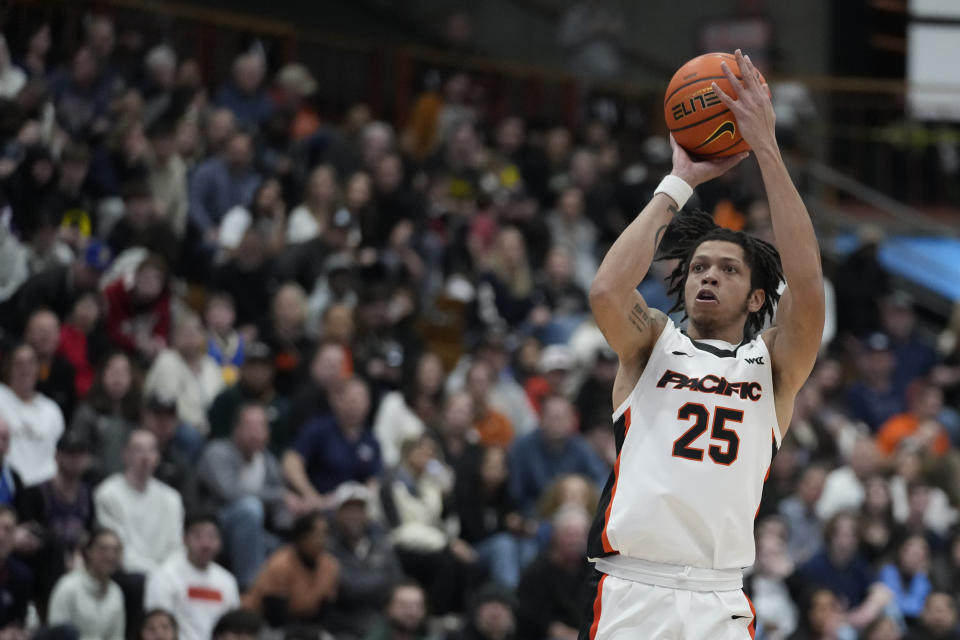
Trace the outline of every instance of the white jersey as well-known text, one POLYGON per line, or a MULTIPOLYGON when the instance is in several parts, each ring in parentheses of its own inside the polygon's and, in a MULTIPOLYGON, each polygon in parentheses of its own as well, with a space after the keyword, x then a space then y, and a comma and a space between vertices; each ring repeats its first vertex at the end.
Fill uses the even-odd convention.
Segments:
POLYGON ((588 555, 593 558, 617 555, 650 561, 711 569, 740 569, 753 564, 755 554, 753 528, 764 482, 781 437, 775 410, 770 354, 761 336, 738 346, 715 340, 694 341, 668 320, 635 387, 613 415, 618 457, 605 488, 591 534, 588 555))

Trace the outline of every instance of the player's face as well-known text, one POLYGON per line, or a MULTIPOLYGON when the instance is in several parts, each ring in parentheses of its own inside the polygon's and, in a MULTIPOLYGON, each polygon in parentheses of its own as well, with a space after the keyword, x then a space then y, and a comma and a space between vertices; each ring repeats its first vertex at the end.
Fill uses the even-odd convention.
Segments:
POLYGON ((732 242, 712 240, 701 243, 695 250, 689 265, 684 294, 685 307, 691 322, 705 338, 723 331, 733 325, 742 327, 748 314, 759 309, 765 296, 761 290, 752 290, 750 270, 745 260, 742 247, 732 242))

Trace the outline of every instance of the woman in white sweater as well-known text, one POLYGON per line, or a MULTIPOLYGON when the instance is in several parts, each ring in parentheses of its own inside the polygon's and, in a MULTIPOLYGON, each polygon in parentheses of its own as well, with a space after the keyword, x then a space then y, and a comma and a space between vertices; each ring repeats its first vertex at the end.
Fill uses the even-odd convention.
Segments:
POLYGON ((177 398, 177 412, 179 420, 205 436, 208 431, 207 410, 224 386, 224 382, 220 367, 208 354, 206 335, 199 317, 192 313, 186 313, 178 319, 174 328, 173 348, 162 351, 149 369, 144 386, 145 395, 157 394, 162 397, 177 398))
POLYGON ((93 532, 83 548, 84 566, 65 575, 57 583, 51 596, 48 619, 50 625, 71 625, 77 629, 81 640, 123 640, 125 630, 125 614, 123 596, 119 586, 110 579, 119 567, 122 554, 122 543, 116 534, 107 529, 100 529, 93 532))

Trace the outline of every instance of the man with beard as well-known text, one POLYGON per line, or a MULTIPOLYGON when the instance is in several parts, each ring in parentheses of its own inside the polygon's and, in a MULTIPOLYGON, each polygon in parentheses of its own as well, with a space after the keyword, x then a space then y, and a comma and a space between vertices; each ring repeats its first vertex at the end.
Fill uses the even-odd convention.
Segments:
POLYGON ((366 636, 365 640, 426 640, 426 609, 425 594, 422 588, 416 581, 401 581, 392 587, 385 610, 385 620, 379 627, 366 636))

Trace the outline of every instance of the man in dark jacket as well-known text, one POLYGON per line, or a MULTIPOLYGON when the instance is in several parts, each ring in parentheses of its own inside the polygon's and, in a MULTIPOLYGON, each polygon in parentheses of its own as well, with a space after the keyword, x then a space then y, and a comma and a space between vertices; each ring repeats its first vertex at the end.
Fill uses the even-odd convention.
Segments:
POLYGON ((384 533, 372 523, 369 516, 370 491, 366 486, 352 481, 341 484, 334 493, 335 510, 333 516, 329 548, 340 564, 339 593, 326 628, 339 638, 361 638, 371 631, 379 619, 381 607, 391 587, 403 574, 398 560, 384 533))
POLYGON ((582 605, 581 591, 586 582, 586 578, 589 567, 585 559, 586 542, 589 525, 589 515, 578 507, 570 506, 562 508, 553 518, 553 535, 549 546, 524 572, 518 589, 519 599, 518 636, 528 640, 547 638, 555 640, 574 640, 578 635, 582 605))

